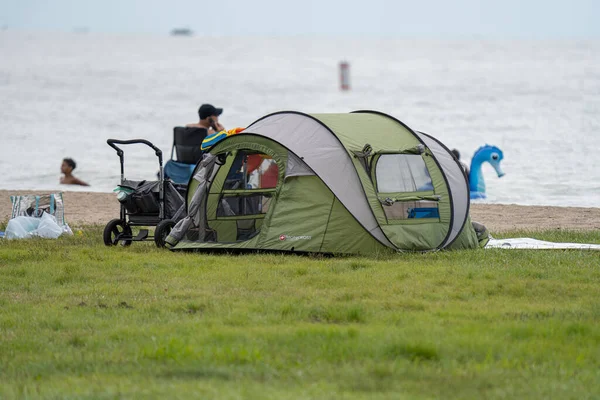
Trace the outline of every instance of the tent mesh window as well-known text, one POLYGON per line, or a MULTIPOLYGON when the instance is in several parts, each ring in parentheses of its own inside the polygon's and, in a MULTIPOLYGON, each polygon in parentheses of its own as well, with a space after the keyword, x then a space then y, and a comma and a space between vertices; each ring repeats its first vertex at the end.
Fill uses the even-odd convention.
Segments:
POLYGON ((389 155, 382 155, 377 162, 376 175, 378 190, 381 193, 414 192, 425 191, 433 191, 433 186, 432 181, 424 161, 420 155, 400 154, 393 154, 389 155))
POLYGON ((277 183, 278 173, 279 173, 277 163, 269 155, 253 152, 239 151, 226 178, 225 184, 223 189, 227 190, 260 189, 272 189, 276 187, 277 183))
POLYGON ((217 212, 217 217, 225 217, 242 216, 266 214, 268 212, 272 198, 270 193, 266 193, 262 194, 242 195, 223 195, 218 205, 217 212))
POLYGON ((216 218, 222 220, 236 220, 237 230, 236 241, 248 240, 260 232, 261 220, 269 210, 278 183, 279 173, 279 168, 276 161, 270 156, 259 152, 247 150, 239 150, 227 174, 219 199, 216 212, 216 218))
POLYGON ((384 210, 387 220, 410 219, 435 218, 439 218, 438 202, 430 201, 401 201, 399 202, 395 202, 390 205, 384 205, 384 210))
POLYGON ((377 162, 376 171, 377 188, 380 194, 398 194, 396 199, 383 203, 384 212, 388 220, 402 220, 439 218, 438 202, 425 199, 419 201, 418 196, 431 193, 434 189, 431 177, 421 155, 405 154, 387 154, 381 156, 377 162), (413 193, 405 199, 401 198, 407 193, 413 193))

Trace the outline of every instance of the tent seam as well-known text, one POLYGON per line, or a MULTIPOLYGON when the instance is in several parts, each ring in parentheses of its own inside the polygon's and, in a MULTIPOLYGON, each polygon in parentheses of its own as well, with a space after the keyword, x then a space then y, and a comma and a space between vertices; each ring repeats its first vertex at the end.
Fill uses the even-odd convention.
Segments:
MULTIPOLYGON (((333 208, 336 200, 336 196, 335 196, 332 191, 332 203, 330 209, 330 210, 327 221, 326 228, 323 234, 323 236, 319 250, 321 253, 323 246, 325 237, 327 232, 329 228, 329 224, 331 217, 333 208)), ((330 189, 329 189, 330 191, 332 190, 330 189)))

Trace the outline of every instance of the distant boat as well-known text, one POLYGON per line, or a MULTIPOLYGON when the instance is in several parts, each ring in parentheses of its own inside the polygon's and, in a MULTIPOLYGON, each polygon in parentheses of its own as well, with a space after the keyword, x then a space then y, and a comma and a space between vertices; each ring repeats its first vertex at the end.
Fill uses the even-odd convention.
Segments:
POLYGON ((193 35, 193 31, 191 29, 187 28, 176 28, 171 31, 171 35, 174 36, 189 36, 193 35))

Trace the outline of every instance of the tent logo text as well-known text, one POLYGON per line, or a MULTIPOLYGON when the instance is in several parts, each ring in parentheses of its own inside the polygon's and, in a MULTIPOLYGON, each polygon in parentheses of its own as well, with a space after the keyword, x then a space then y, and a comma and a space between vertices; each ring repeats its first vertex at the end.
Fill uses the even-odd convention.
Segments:
POLYGON ((312 236, 306 235, 300 236, 280 235, 279 238, 280 241, 286 241, 284 240, 293 241, 304 240, 308 240, 312 239, 312 236))

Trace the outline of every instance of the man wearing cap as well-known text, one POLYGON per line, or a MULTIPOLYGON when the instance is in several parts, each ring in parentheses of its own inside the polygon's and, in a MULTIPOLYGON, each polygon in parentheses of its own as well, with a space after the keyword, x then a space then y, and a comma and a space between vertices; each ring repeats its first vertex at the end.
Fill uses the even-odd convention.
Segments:
POLYGON ((199 122, 195 123, 187 124, 186 127, 202 128, 206 129, 208 134, 210 134, 221 131, 226 129, 220 123, 218 119, 219 115, 223 112, 223 108, 217 108, 210 104, 202 104, 198 110, 199 122))

